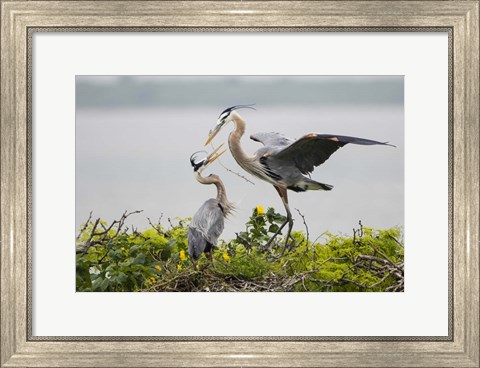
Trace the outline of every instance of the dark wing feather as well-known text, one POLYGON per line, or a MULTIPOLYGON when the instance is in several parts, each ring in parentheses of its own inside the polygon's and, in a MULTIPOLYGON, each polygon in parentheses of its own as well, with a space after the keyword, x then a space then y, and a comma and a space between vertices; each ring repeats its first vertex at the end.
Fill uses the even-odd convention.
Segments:
POLYGON ((304 174, 312 172, 316 166, 323 164, 334 152, 348 143, 362 145, 389 145, 388 143, 354 137, 326 134, 316 134, 312 133, 304 136, 271 157, 279 161, 285 160, 294 163, 297 168, 304 174))

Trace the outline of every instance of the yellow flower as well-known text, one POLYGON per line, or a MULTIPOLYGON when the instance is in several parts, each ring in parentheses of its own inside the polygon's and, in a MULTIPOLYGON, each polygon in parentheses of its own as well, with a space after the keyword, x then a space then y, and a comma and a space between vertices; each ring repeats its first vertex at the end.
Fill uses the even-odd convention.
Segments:
POLYGON ((156 270, 161 271, 162 269, 160 265, 156 265, 155 268, 156 270))
POLYGON ((257 205, 256 210, 258 215, 264 215, 265 213, 264 209, 261 205, 257 205))
POLYGON ((178 264, 177 267, 178 270, 182 270, 182 265, 180 264, 178 264))
POLYGON ((226 251, 225 253, 224 251, 223 255, 223 259, 226 261, 230 261, 231 258, 226 251))
POLYGON ((179 254, 180 255, 180 259, 183 261, 185 261, 187 258, 185 254, 185 251, 183 250, 181 250, 179 254))

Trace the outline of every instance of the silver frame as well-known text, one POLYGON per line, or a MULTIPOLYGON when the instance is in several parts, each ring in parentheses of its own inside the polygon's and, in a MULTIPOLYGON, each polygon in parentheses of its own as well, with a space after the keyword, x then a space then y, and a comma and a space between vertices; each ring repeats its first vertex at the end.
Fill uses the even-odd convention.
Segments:
POLYGON ((0 367, 69 366, 73 367, 142 366, 397 366, 423 366, 479 367, 479 256, 478 252, 479 228, 479 1, 326 1, 282 1, 266 2, 206 1, 184 2, 160 1, 36 1, 3 1, 1 19, 0 161, 1 187, 0 208, 1 242, 0 367), (200 337, 179 337, 175 338, 141 337, 32 337, 31 240, 32 159, 31 150, 31 56, 32 34, 39 31, 97 32, 126 30, 144 32, 172 31, 177 32, 344 32, 410 31, 419 32, 449 32, 449 257, 449 335, 445 337, 275 337, 200 337))

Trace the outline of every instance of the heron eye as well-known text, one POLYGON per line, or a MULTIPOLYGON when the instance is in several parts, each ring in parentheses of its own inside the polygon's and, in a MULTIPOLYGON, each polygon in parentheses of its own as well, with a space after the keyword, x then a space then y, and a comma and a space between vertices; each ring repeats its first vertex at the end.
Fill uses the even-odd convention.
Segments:
POLYGON ((224 121, 230 114, 230 112, 228 112, 221 114, 219 117, 219 125, 223 123, 224 123, 224 121))

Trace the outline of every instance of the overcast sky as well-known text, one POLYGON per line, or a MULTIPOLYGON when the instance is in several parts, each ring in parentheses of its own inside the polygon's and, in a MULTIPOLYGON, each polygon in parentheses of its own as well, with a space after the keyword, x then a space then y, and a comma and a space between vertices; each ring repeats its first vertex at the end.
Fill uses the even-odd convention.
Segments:
MULTIPOLYGON (((108 221, 118 218, 126 210, 145 210, 128 221, 140 230, 148 227, 147 217, 157 219, 163 213, 165 226, 167 217, 191 217, 206 199, 216 196, 215 187, 202 185, 195 181, 189 159, 192 153, 202 149, 209 130, 213 128, 220 112, 231 105, 255 103, 257 110, 239 110, 247 124, 247 131, 242 141, 245 150, 252 153, 262 145, 249 139, 252 133, 276 131, 292 138, 298 138, 309 132, 340 134, 391 142, 398 147, 347 145, 332 155, 329 160, 314 171, 312 179, 335 186, 332 191, 289 192, 290 205, 295 218, 295 229, 305 229, 296 207, 304 214, 312 237, 316 237, 326 231, 350 234, 360 219, 367 226, 381 228, 404 225, 404 129, 403 76, 331 77, 123 77, 77 76, 76 141, 76 225, 86 220, 90 211, 108 221)), ((224 180, 229 200, 237 203, 238 211, 226 224, 223 238, 229 239, 242 230, 254 206, 274 207, 284 214, 282 202, 271 185, 250 176, 241 169, 228 152, 220 159, 226 167, 249 177, 256 185, 250 184, 225 170, 218 162, 211 165, 203 174, 216 173, 224 180)), ((215 145, 225 142, 233 126, 226 126, 214 141, 215 145)))

